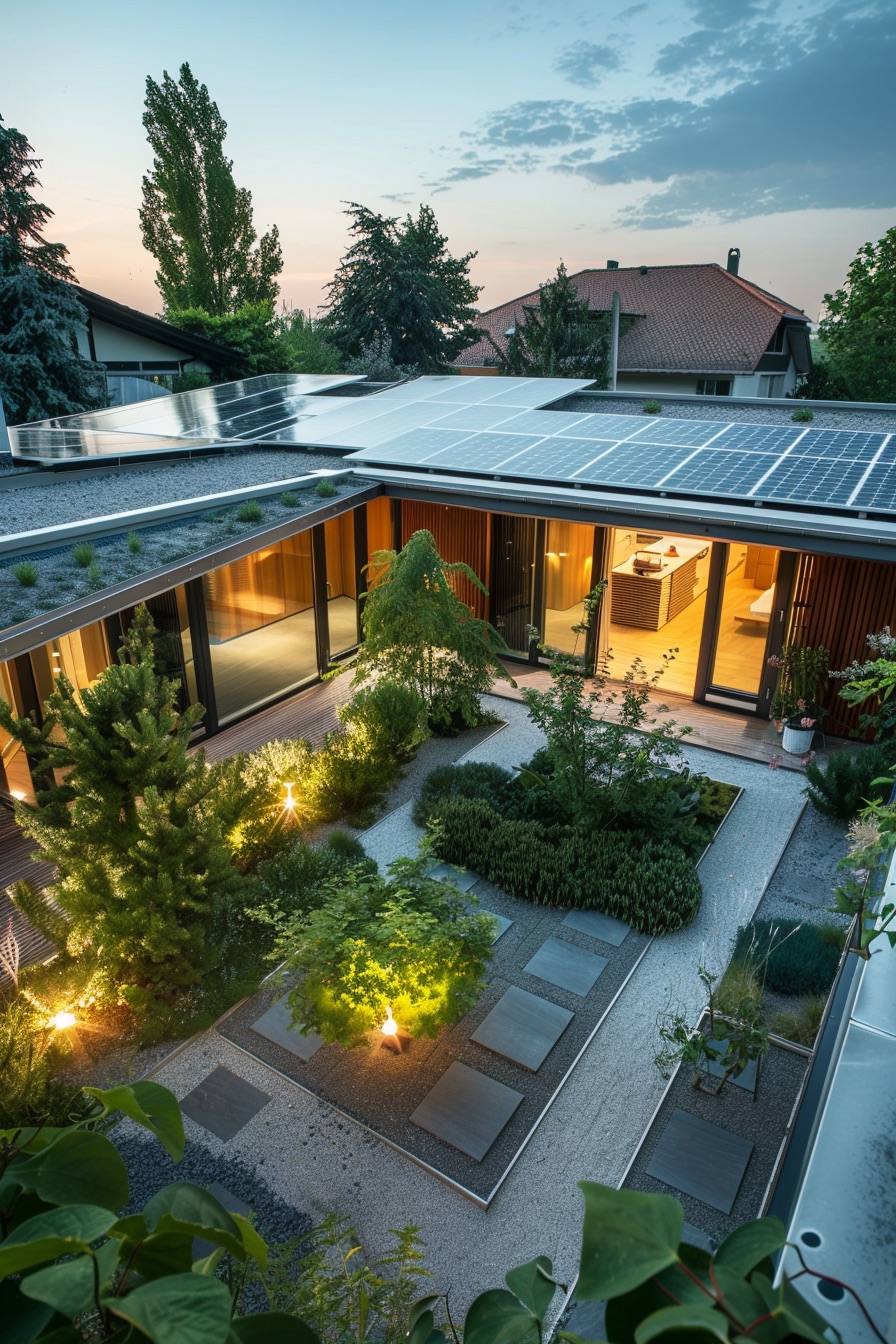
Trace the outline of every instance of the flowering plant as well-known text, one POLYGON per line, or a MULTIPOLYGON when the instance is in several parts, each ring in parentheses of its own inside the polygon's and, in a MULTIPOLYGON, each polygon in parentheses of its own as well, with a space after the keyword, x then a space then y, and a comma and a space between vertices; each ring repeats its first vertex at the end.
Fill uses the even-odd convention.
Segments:
POLYGON ((815 729, 822 712, 816 705, 801 698, 796 701, 796 708, 785 720, 786 726, 791 729, 802 730, 815 729))
POLYGON ((777 720, 785 720, 790 727, 801 727, 799 723, 792 720, 807 717, 818 719, 819 713, 817 702, 828 680, 828 652, 823 646, 813 647, 792 644, 784 646, 780 653, 769 657, 767 664, 778 671, 777 683, 770 707, 770 716, 777 720))

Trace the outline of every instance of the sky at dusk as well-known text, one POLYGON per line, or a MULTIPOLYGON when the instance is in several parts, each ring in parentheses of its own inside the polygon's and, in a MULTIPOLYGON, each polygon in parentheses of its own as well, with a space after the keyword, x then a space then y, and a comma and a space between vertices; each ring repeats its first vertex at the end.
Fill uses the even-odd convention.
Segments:
POLYGON ((229 123, 226 147, 237 184, 251 190, 258 233, 277 223, 283 249, 282 298, 315 311, 347 245, 345 200, 395 215, 431 203, 453 253, 479 252, 470 267, 483 310, 522 294, 553 274, 561 257, 571 272, 618 258, 621 265, 725 261, 729 245, 742 249, 741 274, 817 316, 823 293, 840 285, 858 247, 896 225, 896 7, 891 0, 852 3, 824 0, 648 0, 642 3, 508 3, 342 0, 323 3, 229 0, 159 9, 99 0, 33 0, 3 17, 0 116, 27 136, 43 163, 39 196, 55 213, 45 236, 66 243, 81 284, 144 311, 159 311, 154 259, 143 250, 138 221, 142 176, 152 164, 141 121, 146 81, 188 62, 229 123))

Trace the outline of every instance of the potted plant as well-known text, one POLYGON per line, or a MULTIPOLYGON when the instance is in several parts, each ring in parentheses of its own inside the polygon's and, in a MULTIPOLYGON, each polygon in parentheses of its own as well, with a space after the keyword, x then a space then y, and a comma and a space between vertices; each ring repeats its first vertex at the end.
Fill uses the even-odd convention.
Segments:
POLYGON ((792 644, 783 647, 780 653, 769 657, 768 664, 778 670, 777 682, 770 706, 770 716, 785 734, 784 749, 791 752, 804 752, 810 749, 815 727, 822 713, 818 704, 829 677, 829 655, 824 645, 815 647, 792 644), (788 733, 788 727, 800 732, 803 736, 798 740, 806 745, 787 745, 787 741, 796 741, 788 733), (803 719, 812 719, 812 724, 803 724, 803 719))
POLYGON ((811 751, 814 735, 821 713, 818 707, 799 700, 795 712, 788 716, 784 723, 782 745, 784 751, 792 754, 803 755, 811 751))

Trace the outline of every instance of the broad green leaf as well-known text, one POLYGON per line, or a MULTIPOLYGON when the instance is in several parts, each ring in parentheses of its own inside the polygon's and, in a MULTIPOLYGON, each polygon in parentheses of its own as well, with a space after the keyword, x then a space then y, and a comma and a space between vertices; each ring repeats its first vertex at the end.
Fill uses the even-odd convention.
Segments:
POLYGON ((66 1127, 26 1127, 15 1129, 0 1129, 0 1141, 16 1147, 21 1152, 35 1153, 47 1147, 63 1134, 71 1132, 71 1126, 66 1127))
POLYGON ((108 1230, 108 1236, 130 1241, 134 1243, 148 1236, 148 1228, 145 1219, 142 1214, 134 1214, 117 1219, 108 1230))
POLYGON ((750 1284, 763 1300, 766 1312, 773 1313, 782 1323, 781 1335, 793 1332, 812 1344, 825 1344, 825 1332, 827 1323, 821 1315, 812 1308, 785 1276, 776 1287, 763 1273, 757 1272, 750 1276, 750 1284))
POLYGON ((83 1255, 36 1271, 24 1277, 20 1284, 21 1292, 26 1296, 46 1304, 71 1320, 90 1308, 95 1302, 95 1260, 101 1287, 110 1281, 118 1260, 118 1242, 107 1242, 93 1255, 83 1255))
POLYGON ((414 1324, 409 1330, 406 1336, 407 1344, 447 1344, 445 1334, 435 1327, 435 1319, 432 1311, 426 1311, 417 1317, 414 1324))
POLYGON ((577 1296, 583 1300, 606 1299, 631 1291, 676 1261, 684 1220, 681 1205, 673 1197, 614 1189, 591 1182, 579 1182, 585 1198, 585 1213, 577 1296))
POLYGON ((576 1333, 562 1330, 555 1333, 554 1338, 564 1341, 568 1344, 601 1344, 597 1341, 588 1341, 576 1333))
POLYGON ((606 1307, 606 1332, 616 1344, 634 1344, 637 1328, 647 1316, 673 1303, 705 1305, 708 1297, 699 1284, 704 1283, 712 1290, 708 1272, 710 1256, 699 1248, 684 1244, 679 1247, 680 1260, 690 1273, 678 1263, 668 1267, 631 1291, 609 1300, 606 1307), (690 1275, 695 1275, 700 1282, 696 1282, 690 1275))
POLYGON ((540 1256, 535 1259, 508 1272, 505 1276, 506 1285, 536 1317, 543 1319, 554 1296, 557 1286, 551 1277, 552 1263, 547 1257, 540 1256))
POLYGON ((765 1313, 766 1309, 763 1299, 742 1275, 731 1270, 728 1266, 719 1265, 714 1268, 715 1278, 729 1311, 745 1328, 765 1313))
POLYGON ((153 1280, 170 1275, 190 1272, 193 1264, 193 1247, 194 1233, 189 1230, 159 1230, 134 1243, 125 1242, 120 1253, 123 1260, 129 1259, 134 1270, 146 1279, 153 1280))
POLYGON ((264 1270, 268 1262, 268 1246, 248 1218, 236 1212, 231 1211, 231 1216, 239 1229, 247 1256, 255 1261, 264 1270))
POLYGON ((293 1344, 321 1344, 320 1337, 301 1320, 281 1312, 268 1312, 234 1319, 231 1323, 230 1331, 227 1337, 227 1344, 293 1344))
POLYGON ((540 1328, 537 1320, 519 1301, 511 1292, 501 1289, 487 1291, 476 1298, 468 1311, 463 1332, 464 1344, 538 1344, 540 1337, 540 1328))
POLYGON ((107 1209, 91 1205, 70 1205, 50 1210, 24 1222, 14 1229, 0 1246, 0 1278, 54 1260, 64 1254, 91 1253, 90 1244, 106 1233, 112 1219, 107 1209))
POLYGON ((766 1217, 737 1228, 722 1243, 714 1255, 714 1265, 725 1267, 745 1277, 765 1259, 773 1255, 786 1244, 786 1231, 782 1223, 775 1217, 766 1217))
POLYGON ((205 1257, 196 1260, 192 1262, 191 1272, 207 1276, 214 1274, 218 1265, 226 1253, 223 1248, 219 1247, 205 1257))
POLYGON ((144 1216, 150 1229, 155 1228, 166 1214, 185 1224, 196 1224, 225 1231, 235 1238, 239 1237, 239 1229, 232 1216, 213 1195, 202 1187, 188 1182, 176 1182, 164 1187, 144 1206, 144 1216))
POLYGON ((230 1324, 231 1297, 224 1283, 214 1278, 206 1278, 188 1273, 174 1275, 142 1285, 122 1298, 106 1297, 103 1303, 107 1310, 135 1326, 157 1344, 219 1344, 227 1338, 230 1324))
POLYGON ((667 1307, 653 1313, 643 1322, 635 1334, 636 1344, 646 1344, 658 1340, 671 1340, 679 1336, 684 1344, 709 1344, 713 1341, 720 1341, 724 1344, 729 1342, 728 1323, 724 1315, 712 1308, 689 1304, 667 1307))
POLYGON ((110 1140, 97 1132, 75 1130, 64 1134, 49 1147, 22 1163, 14 1164, 7 1173, 27 1189, 34 1189, 41 1199, 56 1205, 85 1204, 100 1205, 117 1213, 128 1201, 128 1182, 126 1168, 117 1150, 110 1140))
POLYGON ((412 1329, 418 1319, 426 1313, 432 1314, 434 1308, 440 1300, 440 1295, 436 1294, 429 1294, 415 1301, 409 1309, 408 1316, 408 1323, 409 1329, 412 1329))
POLYGON ((54 1311, 45 1304, 22 1297, 19 1281, 7 1280, 0 1284, 0 1316, 3 1344, 29 1344, 38 1337, 51 1320, 54 1311))
POLYGON ((140 1080, 132 1084, 114 1087, 109 1089, 85 1088, 85 1092, 102 1103, 109 1112, 120 1111, 155 1134, 176 1163, 182 1158, 184 1149, 184 1134, 182 1114, 176 1097, 166 1088, 150 1080, 140 1080))

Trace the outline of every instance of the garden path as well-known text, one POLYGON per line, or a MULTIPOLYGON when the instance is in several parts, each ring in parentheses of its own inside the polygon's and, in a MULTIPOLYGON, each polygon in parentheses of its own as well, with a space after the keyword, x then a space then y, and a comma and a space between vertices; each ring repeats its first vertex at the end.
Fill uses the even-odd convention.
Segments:
MULTIPOLYGON (((333 1210, 349 1215, 369 1252, 381 1253, 389 1242, 389 1229, 413 1222, 421 1228, 434 1290, 448 1289, 458 1313, 475 1293, 500 1284, 507 1269, 540 1253, 551 1255, 558 1275, 568 1282, 576 1270, 581 1218, 578 1179, 618 1184, 660 1099, 664 1085, 652 1061, 656 1046, 655 1019, 673 996, 696 1017, 702 1000, 695 970, 701 962, 715 969, 724 966, 738 925, 748 919, 763 893, 804 805, 801 774, 688 745, 684 754, 692 767, 746 790, 701 864, 704 906, 692 927, 653 942, 632 979, 489 1210, 485 1212, 257 1060, 248 1057, 213 1032, 205 1033, 153 1075, 182 1097, 217 1065, 224 1065, 272 1099, 227 1145, 188 1122, 189 1133, 214 1151, 239 1156, 256 1165, 262 1178, 282 1197, 316 1217, 333 1210)), ((488 704, 508 720, 508 726, 473 748, 468 757, 510 766, 528 758, 542 742, 522 706, 504 699, 488 704)), ((414 850, 418 834, 406 803, 365 834, 365 847, 382 863, 414 850)))

